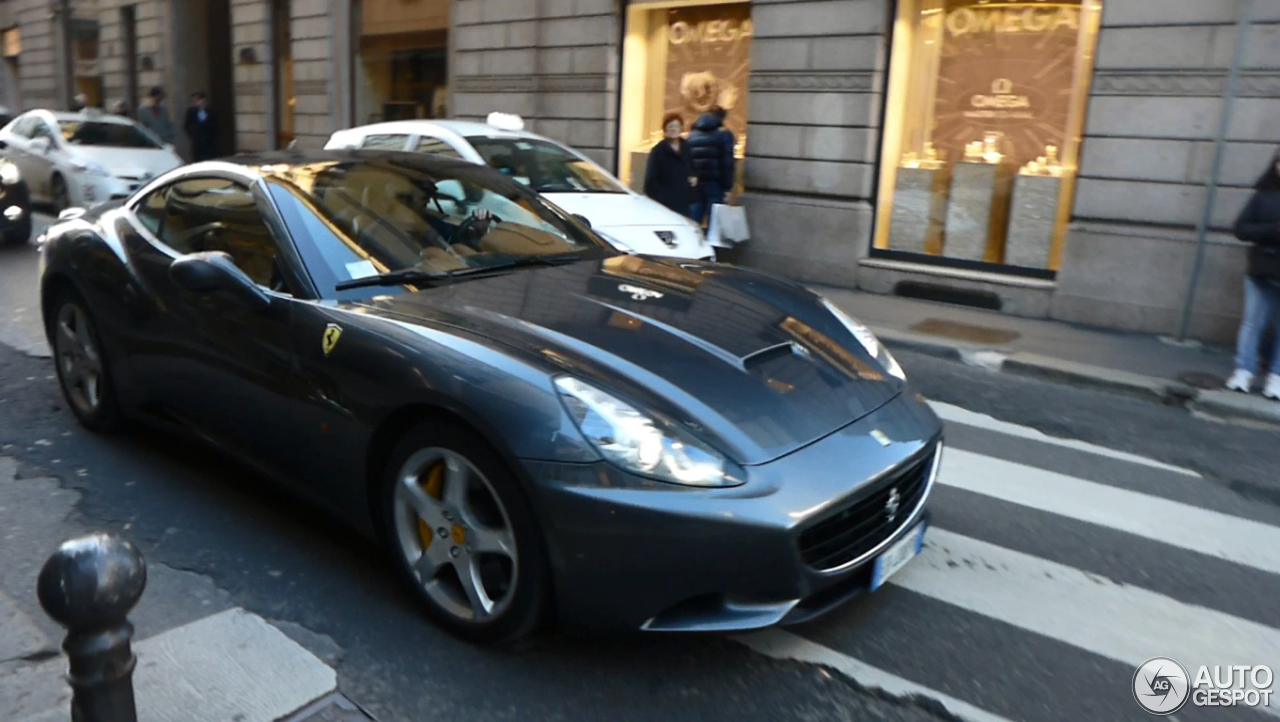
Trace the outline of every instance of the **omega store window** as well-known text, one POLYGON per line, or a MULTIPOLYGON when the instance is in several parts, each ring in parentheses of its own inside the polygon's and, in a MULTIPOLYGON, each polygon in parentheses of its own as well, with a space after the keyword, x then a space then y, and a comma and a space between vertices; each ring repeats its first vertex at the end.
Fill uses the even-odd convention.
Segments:
POLYGON ((358 56, 354 64, 355 118, 358 124, 397 120, 447 117, 447 49, 450 0, 360 0, 358 4, 358 56))
POLYGON ((627 5, 622 78, 622 105, 620 113, 618 175, 637 191, 642 191, 648 153, 663 138, 662 119, 668 113, 677 113, 683 118, 686 136, 698 118, 718 105, 728 111, 724 126, 735 135, 736 176, 735 191, 740 189, 747 128, 747 88, 752 30, 750 3, 743 0, 653 1, 633 0, 627 5))
POLYGON ((893 39, 873 256, 1052 278, 1057 270, 1070 211, 1102 0, 1047 1, 899 0, 893 39))

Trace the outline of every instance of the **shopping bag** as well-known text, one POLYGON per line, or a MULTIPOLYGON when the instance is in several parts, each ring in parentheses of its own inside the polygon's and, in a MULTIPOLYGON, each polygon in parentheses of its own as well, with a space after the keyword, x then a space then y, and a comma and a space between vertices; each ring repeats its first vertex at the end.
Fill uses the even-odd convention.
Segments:
POLYGON ((725 248, 730 248, 739 243, 749 240, 750 234, 744 207, 722 204, 713 204, 711 212, 707 236, 710 244, 716 247, 725 248))

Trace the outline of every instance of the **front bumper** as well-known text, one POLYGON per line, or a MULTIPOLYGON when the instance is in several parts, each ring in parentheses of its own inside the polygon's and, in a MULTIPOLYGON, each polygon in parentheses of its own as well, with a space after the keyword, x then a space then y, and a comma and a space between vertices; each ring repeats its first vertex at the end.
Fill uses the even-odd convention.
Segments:
POLYGON ((640 480, 603 463, 588 466, 533 462, 524 464, 535 477, 535 500, 548 542, 560 620, 571 626, 632 628, 659 631, 738 631, 803 621, 828 611, 869 588, 871 566, 880 552, 928 519, 927 503, 941 452, 941 424, 919 398, 900 395, 880 409, 807 447, 769 463, 748 468, 746 485, 729 489, 699 490, 640 480), (852 508, 883 510, 882 496, 899 487, 906 471, 923 468, 919 494, 876 529, 869 543, 852 549, 847 559, 837 555, 816 566, 812 543, 815 531, 843 523, 852 508), (887 447, 875 440, 872 430, 889 439, 887 447))

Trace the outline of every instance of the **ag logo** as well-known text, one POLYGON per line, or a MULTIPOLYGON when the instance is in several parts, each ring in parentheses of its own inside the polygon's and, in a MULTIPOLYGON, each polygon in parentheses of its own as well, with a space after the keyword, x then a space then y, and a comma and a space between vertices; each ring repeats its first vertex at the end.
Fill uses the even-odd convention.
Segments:
POLYGON ((1144 662, 1136 671, 1133 680, 1133 693, 1137 702, 1147 711, 1155 715, 1169 715, 1181 709, 1187 702, 1190 690, 1190 678, 1185 668, 1173 659, 1164 657, 1157 657, 1144 662))
POLYGON ((664 294, 660 292, 653 290, 628 284, 623 284, 618 287, 619 292, 630 294, 632 299, 638 301, 663 298, 664 294))
POLYGON ((326 327, 322 337, 322 348, 325 355, 328 356, 336 346, 344 329, 336 324, 328 324, 326 327))

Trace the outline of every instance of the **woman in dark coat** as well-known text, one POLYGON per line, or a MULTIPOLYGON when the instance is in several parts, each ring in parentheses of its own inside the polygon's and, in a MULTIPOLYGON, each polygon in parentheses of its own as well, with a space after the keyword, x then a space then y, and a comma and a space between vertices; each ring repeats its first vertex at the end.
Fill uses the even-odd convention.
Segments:
POLYGON ((687 217, 691 217, 691 171, 685 142, 682 137, 683 121, 678 113, 669 113, 663 119, 664 139, 654 146, 648 157, 645 174, 644 193, 664 206, 687 217))
MULTIPOLYGON (((1257 182, 1255 191, 1236 222, 1235 236, 1254 245, 1249 249, 1247 274, 1244 279, 1245 305, 1238 338, 1234 373, 1227 383, 1229 389, 1248 393, 1253 388, 1255 378, 1261 371, 1260 349, 1267 330, 1274 327, 1275 317, 1280 308, 1280 153, 1276 154, 1267 170, 1257 182)), ((1270 358, 1270 367, 1263 389, 1263 396, 1280 401, 1280 330, 1277 330, 1270 358)))

